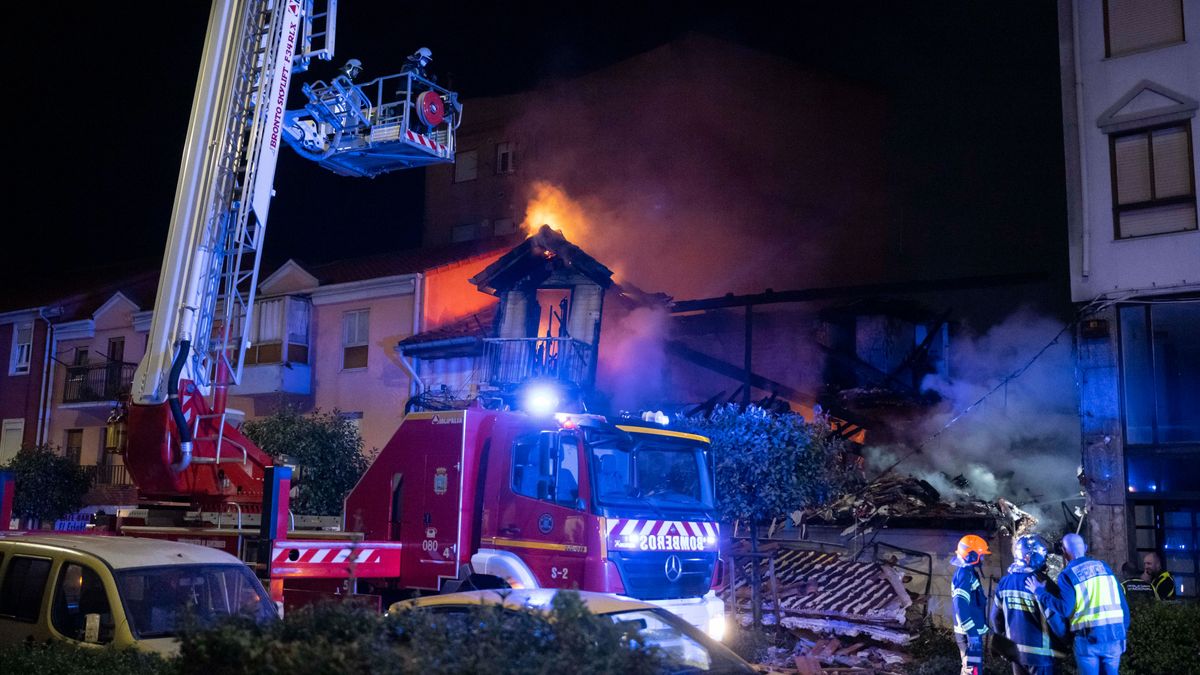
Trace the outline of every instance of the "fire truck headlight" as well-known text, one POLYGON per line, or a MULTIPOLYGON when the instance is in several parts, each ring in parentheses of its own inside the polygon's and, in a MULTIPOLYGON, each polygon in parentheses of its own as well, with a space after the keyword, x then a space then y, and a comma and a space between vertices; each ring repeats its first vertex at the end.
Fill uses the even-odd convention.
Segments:
POLYGON ((707 630, 707 634, 714 640, 719 642, 723 640, 726 629, 726 618, 722 613, 710 616, 707 630))
POLYGON ((524 397, 524 407, 531 415, 549 415, 556 411, 560 404, 560 397, 558 391, 550 385, 537 385, 529 388, 524 397))

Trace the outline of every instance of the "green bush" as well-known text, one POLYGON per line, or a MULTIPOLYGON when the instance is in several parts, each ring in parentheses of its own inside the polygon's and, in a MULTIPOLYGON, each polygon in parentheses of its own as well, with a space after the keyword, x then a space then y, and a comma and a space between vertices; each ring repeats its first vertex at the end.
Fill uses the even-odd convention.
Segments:
POLYGON ((81 508, 83 498, 91 485, 91 476, 80 466, 46 446, 28 446, 21 449, 3 468, 13 471, 15 484, 14 513, 20 517, 52 521, 81 508))
POLYGON ((237 619, 210 629, 188 629, 183 633, 180 666, 181 675, 298 675, 340 672, 398 673, 546 673, 659 673, 663 666, 657 651, 639 643, 634 631, 590 614, 575 593, 558 593, 548 612, 527 610, 515 611, 493 606, 476 606, 459 613, 446 614, 417 609, 383 617, 368 609, 351 605, 320 604, 291 612, 284 621, 263 626, 237 619))
POLYGON ((1200 674, 1200 605, 1193 602, 1154 602, 1137 604, 1133 609, 1127 649, 1122 661, 1122 672, 1134 675, 1156 675, 1161 673, 1200 674))
POLYGON ((41 644, 31 644, 0 648, 0 663, 2 672, 45 675, 92 675, 98 673, 109 675, 175 675, 176 664, 157 655, 136 650, 120 650, 109 648, 81 647, 59 642, 41 644))

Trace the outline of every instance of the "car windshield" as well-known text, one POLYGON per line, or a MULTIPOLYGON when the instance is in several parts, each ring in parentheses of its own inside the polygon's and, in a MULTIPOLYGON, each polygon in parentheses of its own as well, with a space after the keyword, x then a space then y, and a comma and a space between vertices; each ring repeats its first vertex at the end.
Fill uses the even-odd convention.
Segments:
POLYGON ((177 565, 119 570, 115 574, 120 594, 132 632, 137 639, 174 637, 184 617, 190 615, 204 626, 227 616, 240 615, 264 621, 276 618, 277 614, 262 585, 246 566, 240 565, 177 565))
POLYGON ((710 509, 713 504, 711 486, 705 460, 706 443, 667 436, 589 430, 585 438, 591 458, 597 500, 601 505, 616 506, 648 505, 658 509, 710 509))
POLYGON ((658 648, 673 668, 672 672, 680 673, 701 672, 750 672, 739 658, 726 648, 708 638, 696 628, 664 609, 639 609, 604 615, 617 624, 635 628, 648 645, 658 648))

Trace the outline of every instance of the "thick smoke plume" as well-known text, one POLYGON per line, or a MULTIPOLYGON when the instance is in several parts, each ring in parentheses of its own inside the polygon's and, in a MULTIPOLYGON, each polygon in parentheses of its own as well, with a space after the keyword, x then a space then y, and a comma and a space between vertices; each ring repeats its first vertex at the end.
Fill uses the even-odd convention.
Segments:
MULTIPOLYGON (((570 217, 576 226, 558 226, 570 240, 638 286, 681 299, 877 279, 889 242, 884 235, 887 197, 882 156, 884 111, 881 99, 866 90, 808 73, 784 61, 709 38, 693 37, 661 47, 635 59, 558 86, 550 85, 517 103, 516 120, 505 132, 530 159, 527 172, 518 168, 519 198, 534 202, 525 218, 535 228, 550 218, 537 208, 567 194, 581 210, 570 217)), ((515 105, 498 98, 491 105, 515 105)), ((487 116, 485 102, 476 114, 487 116)))
POLYGON ((949 501, 962 492, 985 501, 1003 497, 1044 518, 1060 516, 1059 502, 1078 496, 1079 426, 1070 339, 1065 336, 1043 353, 1023 374, 1013 379, 947 428, 947 423, 1022 366, 1063 328, 1061 323, 1022 309, 981 335, 959 337, 951 342, 949 376, 929 375, 922 386, 944 397, 936 410, 906 430, 908 442, 897 446, 867 448, 868 457, 876 471, 884 469, 922 443, 922 450, 893 469, 898 473, 910 473, 930 482, 949 501), (960 489, 953 480, 961 476, 967 487, 960 489))

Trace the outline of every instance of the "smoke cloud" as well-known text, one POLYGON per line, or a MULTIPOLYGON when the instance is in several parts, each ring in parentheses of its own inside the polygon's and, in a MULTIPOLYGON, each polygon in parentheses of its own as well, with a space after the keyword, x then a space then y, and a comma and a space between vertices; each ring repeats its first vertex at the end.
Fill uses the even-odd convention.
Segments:
POLYGON ((598 377, 601 389, 610 393, 612 410, 637 410, 667 399, 667 359, 665 345, 670 325, 670 314, 663 307, 638 307, 604 326, 598 377))
POLYGON ((1025 371, 946 428, 953 418, 1022 366, 1063 328, 1060 323, 1023 308, 982 334, 962 336, 951 342, 949 376, 930 375, 922 385, 944 398, 934 411, 903 431, 908 442, 895 446, 867 448, 868 459, 876 471, 882 470, 934 435, 921 451, 896 467, 896 473, 911 473, 930 482, 948 501, 961 491, 952 480, 960 476, 967 481, 966 494, 983 500, 1004 497, 1043 518, 1060 518, 1059 502, 1078 495, 1077 472, 1080 436, 1071 346, 1068 335, 1047 350, 1025 371))
MULTIPOLYGON (((518 175, 524 197, 537 204, 556 201, 553 193, 568 195, 581 210, 569 215, 576 227, 559 226, 569 239, 640 287, 683 299, 878 278, 889 242, 882 233, 887 209, 882 150, 884 107, 879 97, 859 87, 830 81, 769 56, 707 38, 692 37, 661 47, 635 59, 525 98, 516 120, 506 132, 530 158, 527 172, 518 175), (852 269, 835 261, 856 260, 852 269)), ((548 213, 535 207, 525 215, 535 229, 563 211, 548 213)))

